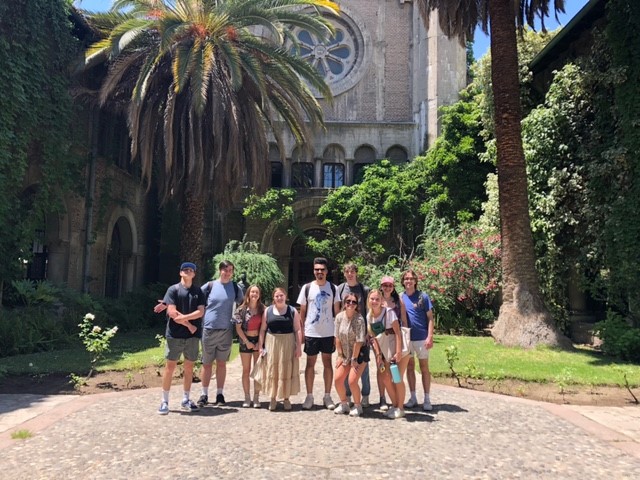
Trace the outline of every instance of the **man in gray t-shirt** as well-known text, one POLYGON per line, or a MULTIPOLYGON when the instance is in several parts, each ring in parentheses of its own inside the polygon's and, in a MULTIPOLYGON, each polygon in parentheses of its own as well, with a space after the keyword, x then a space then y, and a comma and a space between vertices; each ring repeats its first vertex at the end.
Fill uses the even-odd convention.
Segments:
POLYGON ((219 279, 203 285, 202 290, 207 299, 203 324, 202 347, 202 365, 201 378, 202 393, 198 401, 199 407, 208 404, 208 390, 213 370, 213 362, 216 361, 216 405, 225 405, 223 390, 226 377, 226 364, 230 357, 233 335, 233 326, 231 319, 236 304, 243 303, 243 292, 233 280, 234 266, 230 261, 222 261, 219 265, 219 279))

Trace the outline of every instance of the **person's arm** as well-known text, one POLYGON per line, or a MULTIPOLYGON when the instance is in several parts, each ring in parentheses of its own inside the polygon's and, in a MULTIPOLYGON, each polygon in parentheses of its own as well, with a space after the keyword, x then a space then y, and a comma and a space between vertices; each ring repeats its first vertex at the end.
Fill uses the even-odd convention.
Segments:
POLYGON ((305 325, 307 309, 307 304, 300 304, 300 311, 299 315, 300 319, 300 325, 302 337, 302 343, 304 343, 305 339, 305 325))
POLYGON ((174 304, 169 304, 167 307, 167 314, 170 319, 176 323, 184 326, 188 329, 190 333, 194 333, 197 329, 187 320, 183 320, 182 315, 177 309, 174 304))
POLYGON ((295 308, 291 307, 294 311, 294 318, 293 322, 294 330, 294 334, 296 339, 296 343, 295 356, 297 358, 301 357, 302 351, 303 336, 301 324, 301 319, 300 315, 295 308))
POLYGON ((434 339, 433 337, 434 333, 434 317, 433 312, 431 309, 427 311, 428 330, 428 334, 425 343, 426 348, 429 349, 433 347, 434 339))
POLYGON ((396 362, 400 360, 402 355, 402 347, 403 343, 400 325, 398 321, 394 321, 392 324, 392 328, 393 328, 396 340, 396 354, 392 357, 391 361, 396 362))
POLYGON ((158 299, 157 302, 158 302, 154 307, 154 313, 160 313, 166 310, 167 308, 167 306, 162 299, 158 299))
POLYGON ((400 304, 400 311, 401 313, 400 318, 401 326, 405 327, 409 327, 408 322, 405 304, 404 303, 401 296, 399 300, 400 304))
POLYGON ((261 326, 259 334, 259 349, 261 352, 264 351, 264 345, 267 326, 267 311, 266 307, 263 313, 263 314, 261 326))

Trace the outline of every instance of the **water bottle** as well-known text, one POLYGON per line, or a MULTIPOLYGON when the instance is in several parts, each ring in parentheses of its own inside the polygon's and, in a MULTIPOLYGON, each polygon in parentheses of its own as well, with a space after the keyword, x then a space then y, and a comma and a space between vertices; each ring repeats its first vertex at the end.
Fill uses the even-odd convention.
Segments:
POLYGON ((394 363, 393 362, 390 366, 390 370, 392 378, 393 383, 397 384, 401 382, 402 380, 399 369, 398 365, 394 363))

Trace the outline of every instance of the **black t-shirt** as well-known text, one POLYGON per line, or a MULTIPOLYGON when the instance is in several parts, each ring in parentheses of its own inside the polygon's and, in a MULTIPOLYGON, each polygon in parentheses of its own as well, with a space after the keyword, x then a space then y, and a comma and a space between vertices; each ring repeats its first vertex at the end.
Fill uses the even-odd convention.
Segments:
MULTIPOLYGON (((200 287, 193 285, 188 288, 184 287, 180 282, 169 287, 162 302, 168 305, 175 305, 176 309, 182 314, 190 314, 197 310, 199 306, 205 306, 206 298, 200 287)), ((191 324, 197 327, 197 331, 193 335, 189 332, 188 328, 183 325, 177 323, 167 316, 166 337, 177 338, 189 338, 202 336, 202 317, 196 320, 192 320, 191 324)))

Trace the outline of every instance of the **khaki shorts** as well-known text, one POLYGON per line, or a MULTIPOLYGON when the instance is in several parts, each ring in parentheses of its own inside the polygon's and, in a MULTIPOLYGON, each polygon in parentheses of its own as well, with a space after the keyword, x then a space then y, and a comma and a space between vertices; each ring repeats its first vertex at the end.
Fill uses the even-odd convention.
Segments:
POLYGON ((419 360, 429 359, 429 353, 430 349, 425 348, 425 340, 421 340, 417 341, 411 341, 411 355, 415 354, 419 360))
POLYGON ((207 365, 212 363, 216 360, 221 361, 229 361, 233 339, 233 331, 230 327, 229 329, 217 329, 219 330, 204 329, 202 340, 202 363, 207 365))

